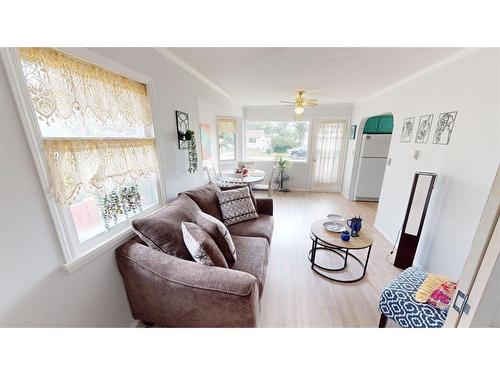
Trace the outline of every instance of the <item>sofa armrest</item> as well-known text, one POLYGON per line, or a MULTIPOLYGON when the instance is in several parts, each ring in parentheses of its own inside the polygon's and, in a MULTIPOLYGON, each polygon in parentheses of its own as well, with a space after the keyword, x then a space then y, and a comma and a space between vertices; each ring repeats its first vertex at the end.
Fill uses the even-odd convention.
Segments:
POLYGON ((257 280, 253 275, 235 270, 202 265, 195 262, 184 260, 155 250, 131 240, 116 250, 118 267, 123 278, 129 301, 134 318, 159 326, 180 327, 256 327, 259 312, 259 293, 257 280))
POLYGON ((272 216, 273 214, 273 199, 271 198, 256 198, 257 207, 257 213, 259 214, 263 214, 272 216))

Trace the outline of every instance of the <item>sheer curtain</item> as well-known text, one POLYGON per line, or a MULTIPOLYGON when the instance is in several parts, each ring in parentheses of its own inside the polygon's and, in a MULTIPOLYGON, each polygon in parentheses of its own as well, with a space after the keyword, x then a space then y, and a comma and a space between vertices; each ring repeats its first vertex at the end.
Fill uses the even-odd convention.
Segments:
POLYGON ((49 172, 52 194, 61 204, 70 205, 81 195, 102 190, 108 181, 114 186, 121 186, 127 181, 150 177, 158 172, 152 116, 147 90, 145 85, 51 48, 19 48, 19 55, 26 82, 43 140, 43 146, 49 172))
POLYGON ((348 121, 339 119, 340 120, 324 120, 316 122, 316 127, 315 162, 313 176, 313 184, 316 189, 327 189, 335 186, 339 184, 341 152, 343 145, 345 131, 348 121))

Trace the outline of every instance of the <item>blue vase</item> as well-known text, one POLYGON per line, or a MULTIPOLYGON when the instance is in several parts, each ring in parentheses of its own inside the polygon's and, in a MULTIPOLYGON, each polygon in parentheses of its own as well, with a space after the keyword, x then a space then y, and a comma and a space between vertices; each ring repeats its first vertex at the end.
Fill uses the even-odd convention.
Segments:
POLYGON ((362 220, 359 216, 358 218, 354 217, 346 221, 347 225, 351 228, 351 236, 354 237, 360 236, 359 235, 359 233, 362 227, 362 220))

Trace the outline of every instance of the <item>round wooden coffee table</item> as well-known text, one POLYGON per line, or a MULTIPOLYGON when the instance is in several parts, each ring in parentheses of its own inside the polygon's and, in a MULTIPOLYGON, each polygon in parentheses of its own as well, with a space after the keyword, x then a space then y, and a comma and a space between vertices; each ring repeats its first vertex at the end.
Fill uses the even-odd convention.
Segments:
POLYGON ((360 232, 358 237, 351 237, 350 241, 343 241, 340 237, 340 233, 331 232, 323 228, 323 224, 328 219, 322 219, 314 222, 311 226, 311 232, 310 237, 312 241, 312 247, 309 253, 309 258, 312 270, 323 277, 333 281, 344 283, 352 283, 360 280, 365 276, 373 241, 372 239, 360 232), (349 256, 356 261, 362 266, 363 270, 361 275, 352 279, 340 279, 331 277, 325 272, 334 272, 346 269, 349 256), (316 252, 319 250, 329 251, 339 256, 343 259, 343 266, 336 268, 329 268, 316 263, 316 252), (367 252, 365 263, 355 255, 349 252, 353 250, 363 250, 364 248, 367 252))

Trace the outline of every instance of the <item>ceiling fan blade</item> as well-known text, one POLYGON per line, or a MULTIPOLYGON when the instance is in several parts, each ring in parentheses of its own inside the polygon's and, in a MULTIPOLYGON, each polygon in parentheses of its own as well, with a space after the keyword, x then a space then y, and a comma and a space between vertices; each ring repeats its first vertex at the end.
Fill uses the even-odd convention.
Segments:
POLYGON ((284 107, 291 108, 295 107, 295 105, 291 104, 289 105, 282 105, 279 107, 284 107))
POLYGON ((303 106, 316 106, 320 103, 309 103, 305 102, 307 103, 303 103, 303 106))
POLYGON ((318 99, 304 99, 304 102, 309 103, 307 102, 312 103, 317 103, 318 101, 318 99))
POLYGON ((295 101, 286 101, 280 100, 281 103, 294 104, 295 104, 295 101))

